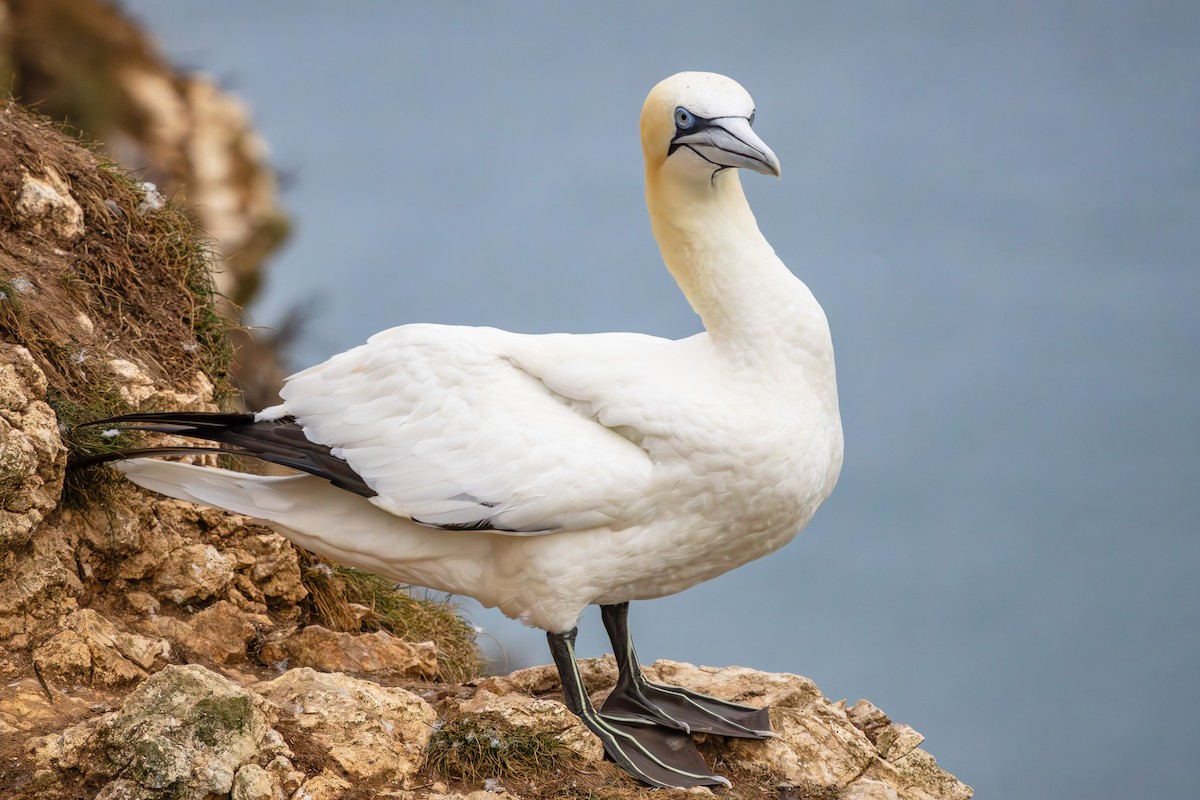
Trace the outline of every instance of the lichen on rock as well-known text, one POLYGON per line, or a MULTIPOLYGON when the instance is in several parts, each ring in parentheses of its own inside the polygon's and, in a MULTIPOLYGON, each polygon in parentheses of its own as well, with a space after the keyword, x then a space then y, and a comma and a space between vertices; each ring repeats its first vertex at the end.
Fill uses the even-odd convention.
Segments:
POLYGON ((36 758, 44 767, 77 771, 93 782, 103 781, 110 796, 120 792, 131 800, 150 800, 167 796, 184 800, 201 800, 212 795, 229 795, 238 769, 261 754, 273 721, 269 706, 261 697, 198 665, 170 666, 153 675, 130 694, 119 709, 35 743, 36 758))

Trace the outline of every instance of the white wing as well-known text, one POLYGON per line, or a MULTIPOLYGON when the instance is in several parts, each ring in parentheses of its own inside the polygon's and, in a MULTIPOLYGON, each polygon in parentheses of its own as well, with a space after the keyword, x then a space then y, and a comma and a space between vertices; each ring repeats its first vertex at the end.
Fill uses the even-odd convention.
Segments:
MULTIPOLYGON (((525 350, 540 340, 550 348, 558 337, 521 336, 493 329, 408 324, 376 335, 363 345, 289 378, 282 392, 286 412, 295 417, 311 440, 325 445, 342 458, 379 494, 371 501, 389 511, 431 526, 535 533, 619 525, 629 517, 651 474, 652 462, 646 453, 626 436, 588 416, 588 400, 555 393, 526 365, 518 364, 510 354, 514 340, 525 350)), ((542 352, 543 359, 553 360, 553 353, 542 352)))

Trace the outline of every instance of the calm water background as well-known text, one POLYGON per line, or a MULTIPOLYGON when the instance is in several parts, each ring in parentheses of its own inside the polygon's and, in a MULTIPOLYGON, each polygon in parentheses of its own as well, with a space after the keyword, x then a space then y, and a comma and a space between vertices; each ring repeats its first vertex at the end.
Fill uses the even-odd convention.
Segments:
MULTIPOLYGON (((294 304, 313 303, 308 326, 293 355, 297 367, 322 359, 396 323, 420 321, 495 325, 529 332, 631 330, 681 338, 699 326, 661 264, 644 212, 637 115, 648 88, 680 68, 722 71, 741 81, 758 101, 758 131, 783 161, 785 180, 743 177, 764 234, 825 305, 835 334, 847 445, 842 483, 807 531, 781 552, 677 597, 637 605, 633 618, 642 656, 805 673, 833 697, 866 697, 927 735, 927 748, 984 798, 1192 797, 1200 670, 1200 458, 1200 5, 1193 2, 767 3, 552 4, 438 4, 126 0, 179 64, 211 72, 246 100, 290 183, 285 196, 297 233, 274 265, 254 317, 269 326, 294 304)), ((472 615, 504 645, 511 666, 548 661, 542 636, 487 611, 472 615)), ((585 616, 580 650, 596 655, 608 648, 596 616, 585 616)))

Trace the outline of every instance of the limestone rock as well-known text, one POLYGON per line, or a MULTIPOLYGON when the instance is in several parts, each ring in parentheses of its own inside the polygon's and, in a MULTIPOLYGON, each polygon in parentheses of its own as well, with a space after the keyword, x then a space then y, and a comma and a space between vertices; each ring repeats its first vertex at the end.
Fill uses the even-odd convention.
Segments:
POLYGON ((272 778, 274 782, 281 790, 284 796, 288 798, 294 798, 305 778, 304 773, 296 769, 288 757, 281 754, 276 756, 266 764, 265 768, 272 778))
POLYGON ((760 764, 776 781, 811 792, 839 790, 850 784, 876 757, 875 749, 865 734, 852 724, 845 711, 825 698, 813 682, 800 676, 781 673, 762 673, 742 667, 716 669, 660 660, 647 672, 652 678, 725 699, 756 706, 770 705, 773 730, 778 737, 762 741, 729 739, 721 749, 731 761, 760 764))
POLYGON ((171 639, 185 652, 194 657, 205 659, 217 664, 224 664, 245 658, 247 644, 254 639, 260 627, 269 627, 272 620, 262 615, 249 614, 240 610, 230 602, 222 600, 184 620, 161 617, 150 623, 165 636, 171 639))
POLYGON ((75 598, 84 590, 75 569, 75 561, 69 535, 61 530, 43 526, 24 553, 20 550, 0 551, 0 640, 8 640, 7 646, 0 648, 0 668, 10 648, 28 646, 17 641, 27 636, 44 620, 50 620, 73 611, 77 605, 75 598))
POLYGON ((908 755, 924 741, 924 736, 905 724, 892 722, 883 712, 868 701, 860 700, 846 712, 853 724, 860 728, 875 746, 880 756, 890 761, 896 761, 908 755))
POLYGON ((66 452, 60 438, 56 416, 44 401, 47 389, 46 378, 25 347, 0 342, 0 551, 19 547, 28 543, 36 526, 57 503, 61 492, 66 452))
POLYGON ((161 607, 159 601, 148 593, 135 591, 131 591, 125 593, 123 598, 126 604, 134 613, 142 616, 153 617, 159 613, 161 607))
POLYGON ((884 781, 863 777, 853 783, 837 795, 839 800, 901 800, 897 790, 884 781))
POLYGON ((111 622, 92 609, 80 609, 60 621, 62 630, 36 649, 33 654, 34 662, 45 679, 62 683, 113 687, 136 683, 148 677, 147 670, 159 659, 164 659, 169 653, 169 645, 165 642, 118 630, 111 622))
POLYGON ((311 625, 281 641, 269 643, 262 648, 261 657, 268 663, 279 663, 295 667, 307 667, 326 672, 347 672, 370 676, 397 676, 432 679, 437 673, 437 651, 432 642, 414 643, 404 641, 381 630, 372 633, 358 634, 331 631, 321 626, 311 625))
POLYGON ((296 794, 297 797, 306 800, 341 800, 346 791, 352 788, 352 784, 331 771, 325 771, 305 781, 296 794))
MULTIPOLYGON (((663 660, 644 668, 649 679, 749 705, 770 706, 772 725, 778 738, 759 741, 706 737, 701 749, 708 758, 729 765, 738 765, 743 774, 756 775, 764 785, 789 787, 782 797, 834 796, 859 800, 966 800, 972 790, 939 767, 930 755, 917 747, 923 738, 909 726, 893 722, 881 711, 865 700, 850 709, 826 699, 812 681, 797 675, 759 672, 741 667, 710 668, 663 660)), ((478 692, 472 701, 445 701, 452 713, 479 713, 506 705, 519 710, 539 701, 527 696, 560 692, 556 669, 548 664, 478 681, 478 692)), ((581 674, 596 703, 601 702, 616 679, 615 662, 610 657, 580 661, 581 674)), ((523 712, 509 711, 518 720, 523 712)))
POLYGON ((90 779, 110 781, 98 796, 146 800, 168 796, 182 800, 201 800, 212 795, 227 795, 232 791, 237 770, 259 756, 270 729, 269 707, 260 697, 199 666, 169 666, 141 684, 126 699, 119 710, 34 742, 35 757, 43 766, 78 770, 90 779))
POLYGON ((117 381, 117 388, 123 400, 133 407, 162 408, 183 411, 201 411, 214 410, 212 403, 214 388, 212 383, 203 372, 197 372, 190 377, 188 391, 177 391, 163 386, 152 378, 141 365, 125 359, 112 359, 106 362, 106 369, 117 381))
MULTIPOLYGON (((769 706, 773 709, 782 708, 804 709, 819 701, 827 702, 814 682, 801 676, 785 673, 769 673, 738 666, 718 668, 694 665, 666 660, 659 660, 645 670, 647 677, 653 680, 676 685, 731 701, 754 706, 769 706)), ((845 710, 838 710, 840 717, 846 718, 845 710)))
POLYGON ((227 601, 222 600, 194 615, 189 621, 195 636, 191 644, 192 651, 221 663, 245 656, 246 647, 255 637, 259 628, 271 626, 271 621, 267 616, 246 613, 227 601))
POLYGON ((231 800, 283 800, 283 789, 269 772, 256 764, 251 763, 241 767, 235 775, 233 783, 231 800))
MULTIPOLYGON (((500 695, 515 693, 519 694, 536 695, 561 692, 561 687, 557 670, 554 665, 540 665, 514 671, 508 675, 487 677, 474 683, 478 688, 500 695)), ((591 693, 606 691, 615 684, 617 673, 615 658, 609 654, 601 658, 579 660, 579 670, 586 689, 591 693)))
POLYGON ((275 533, 248 533, 242 540, 241 544, 253 558, 253 564, 248 574, 254 586, 265 596, 291 602, 297 602, 306 596, 307 592, 302 583, 298 557, 295 548, 283 537, 275 533))
POLYGON ((972 789, 938 766, 934 757, 922 749, 916 749, 894 762, 877 759, 866 770, 858 782, 875 781, 886 785, 895 791, 898 800, 969 800, 973 794, 972 789))
POLYGON ((233 564, 228 557, 209 544, 189 544, 170 553, 160 569, 151 579, 158 595, 180 605, 191 602, 204 600, 221 595, 233 580, 233 564))
POLYGON ((48 167, 43 175, 37 176, 27 173, 23 177, 22 187, 15 206, 16 215, 26 228, 35 234, 64 242, 73 242, 84 234, 84 216, 82 208, 72 195, 69 186, 62 176, 48 167))
POLYGON ((81 718, 87 715, 91 701, 83 697, 56 692, 49 696, 37 678, 26 678, 0 686, 0 740, 10 736, 16 739, 18 734, 26 734, 58 719, 64 718, 81 718))
POLYGON ((291 669, 280 677, 255 688, 275 706, 295 717, 299 727, 323 747, 342 770, 350 777, 407 782, 420 767, 422 755, 430 737, 435 716, 433 709, 417 695, 400 688, 386 687, 337 673, 321 673, 307 668, 291 669))

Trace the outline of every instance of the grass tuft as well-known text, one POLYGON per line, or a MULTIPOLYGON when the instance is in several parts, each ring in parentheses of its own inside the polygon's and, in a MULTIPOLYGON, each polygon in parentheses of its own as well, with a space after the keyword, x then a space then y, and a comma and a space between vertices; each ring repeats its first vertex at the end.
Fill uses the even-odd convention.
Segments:
MULTIPOLYGON (((68 446, 68 463, 127 449, 135 445, 129 434, 119 438, 103 437, 103 428, 96 426, 81 428, 76 427, 82 423, 115 416, 132 410, 115 388, 105 388, 101 382, 81 387, 82 391, 70 396, 55 388, 48 390, 47 402, 57 415, 64 443, 68 446)), ((66 508, 82 509, 94 504, 110 505, 113 489, 121 482, 116 472, 108 469, 69 469, 65 473, 61 505, 66 508)))
POLYGON ((382 577, 325 561, 301 550, 302 581, 309 594, 302 604, 310 619, 332 630, 352 632, 384 630, 406 641, 433 641, 438 649, 438 677, 445 682, 459 683, 473 679, 482 673, 483 659, 475 643, 475 631, 459 614, 449 599, 434 600, 413 596, 408 589, 382 577))
MULTIPOLYGON (((214 401, 225 407, 234 395, 229 373, 234 353, 228 336, 231 325, 220 312, 211 276, 213 257, 210 241, 184 210, 172 204, 147 203, 146 189, 134 175, 69 138, 53 122, 0 97, 0 253, 0 340, 25 346, 47 378, 49 404, 57 411, 71 462, 117 448, 95 428, 76 429, 78 423, 138 410, 120 400, 110 361, 123 358, 145 370, 156 383, 186 393, 194 392, 197 371, 205 374, 214 387, 214 401), (83 232, 69 241, 54 239, 21 222, 17 204, 26 176, 50 176, 64 185, 83 212, 83 232)), ((70 506, 105 499, 106 470, 69 471, 63 499, 70 506)))
POLYGON ((489 778, 532 780, 548 778, 566 769, 576 773, 582 765, 578 755, 552 735, 519 730, 502 731, 478 718, 464 717, 449 722, 434 733, 426 750, 426 765, 443 776, 473 782, 489 778))

